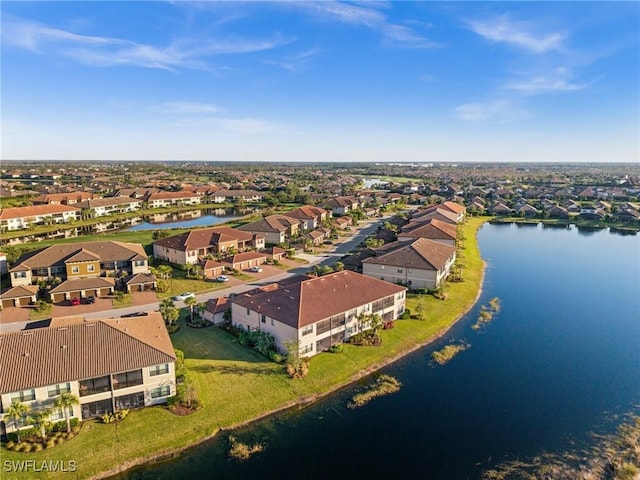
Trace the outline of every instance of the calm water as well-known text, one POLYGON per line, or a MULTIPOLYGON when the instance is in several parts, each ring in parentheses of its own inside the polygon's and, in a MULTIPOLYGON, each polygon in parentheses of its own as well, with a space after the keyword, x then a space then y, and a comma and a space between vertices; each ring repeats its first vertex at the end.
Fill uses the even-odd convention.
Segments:
POLYGON ((267 442, 267 450, 243 463, 227 460, 227 434, 186 452, 179 460, 132 471, 118 478, 142 479, 279 478, 334 479, 373 478, 416 479, 477 479, 483 470, 503 460, 533 456, 543 451, 558 452, 579 447, 592 431, 612 431, 618 423, 613 416, 631 411, 640 399, 640 236, 622 236, 600 231, 485 224, 479 233, 482 254, 488 263, 483 294, 476 308, 452 330, 449 336, 383 370, 403 382, 401 392, 374 400, 362 409, 350 410, 344 405, 366 382, 353 385, 307 408, 278 415, 233 433, 242 440, 267 442), (452 340, 466 340, 472 346, 443 367, 430 367, 429 353, 452 340), (481 333, 471 330, 480 306, 496 295, 502 300, 502 310, 481 333))
POLYGON ((134 226, 126 229, 126 231, 166 229, 177 228, 189 228, 203 226, 212 226, 239 218, 237 215, 234 216, 233 210, 216 209, 214 210, 196 210, 187 212, 179 213, 159 214, 146 216, 142 217, 145 221, 134 226))

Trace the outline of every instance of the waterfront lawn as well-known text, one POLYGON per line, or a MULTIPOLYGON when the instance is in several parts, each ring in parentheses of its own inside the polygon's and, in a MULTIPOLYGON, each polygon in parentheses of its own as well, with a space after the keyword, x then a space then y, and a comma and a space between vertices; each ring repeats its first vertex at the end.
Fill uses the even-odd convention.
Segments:
MULTIPOLYGON (((283 366, 268 361, 257 353, 240 345, 234 337, 219 328, 192 329, 185 326, 186 310, 180 315, 181 329, 171 337, 175 347, 184 351, 186 367, 195 384, 203 408, 194 414, 182 417, 173 415, 164 407, 152 407, 132 412, 121 424, 101 424, 93 421, 85 422, 80 435, 60 447, 30 454, 1 450, 4 461, 32 460, 37 463, 52 460, 77 462, 76 478, 87 478, 137 459, 165 453, 177 448, 184 447, 215 434, 221 428, 227 428, 258 417, 271 410, 289 406, 302 397, 311 398, 339 387, 357 378, 363 372, 373 372, 377 366, 422 344, 442 333, 475 302, 481 283, 482 261, 477 250, 476 231, 486 219, 471 218, 465 226, 466 245, 464 262, 467 266, 463 274, 465 282, 449 285, 447 300, 438 300, 430 296, 425 299, 427 320, 400 320, 395 322, 395 328, 382 332, 383 342, 380 347, 359 347, 347 344, 341 354, 324 353, 312 358, 308 377, 293 381, 284 372, 283 366)), ((14 478, 30 478, 28 473, 4 472, 3 480, 14 478)), ((41 472, 38 478, 64 478, 66 474, 41 472)), ((409 296, 408 307, 415 312, 415 296, 409 296)))

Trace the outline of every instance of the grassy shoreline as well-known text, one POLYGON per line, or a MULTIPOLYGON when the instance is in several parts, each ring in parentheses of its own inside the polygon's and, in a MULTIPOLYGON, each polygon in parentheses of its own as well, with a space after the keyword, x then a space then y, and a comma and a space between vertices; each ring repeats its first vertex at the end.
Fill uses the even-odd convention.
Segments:
MULTIPOLYGON (((283 410, 318 400, 376 371, 444 335, 476 302, 482 291, 484 267, 477 244, 477 231, 487 218, 470 218, 465 225, 464 282, 448 285, 448 300, 441 301, 429 296, 424 299, 427 313, 427 320, 401 320, 396 322, 395 328, 383 331, 383 344, 379 347, 359 347, 347 344, 341 354, 322 354, 312 359, 309 376, 293 381, 284 372, 282 367, 239 345, 236 339, 218 328, 196 330, 184 327, 172 337, 175 347, 185 351, 185 364, 193 379, 204 406, 198 413, 185 417, 178 417, 161 407, 151 407, 134 412, 119 426, 87 422, 83 426, 82 433, 62 447, 31 454, 1 451, 3 461, 33 460, 37 464, 48 461, 77 462, 76 478, 105 478, 138 465, 173 456, 226 430, 231 430, 283 410)), ((33 473, 3 472, 3 479, 28 479, 33 473)), ((41 472, 38 478, 62 478, 66 473, 41 472)), ((407 307, 415 312, 417 296, 408 296, 407 307)))

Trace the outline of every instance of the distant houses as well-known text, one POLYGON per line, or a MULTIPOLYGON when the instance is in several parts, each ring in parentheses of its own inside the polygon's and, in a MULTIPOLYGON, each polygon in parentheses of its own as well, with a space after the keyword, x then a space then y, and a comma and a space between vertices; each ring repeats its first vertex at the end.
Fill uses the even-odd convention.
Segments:
POLYGON ((76 207, 62 204, 42 204, 40 205, 7 208, 0 211, 0 228, 10 231, 25 229, 42 225, 68 223, 74 221, 79 220, 81 209, 76 207))

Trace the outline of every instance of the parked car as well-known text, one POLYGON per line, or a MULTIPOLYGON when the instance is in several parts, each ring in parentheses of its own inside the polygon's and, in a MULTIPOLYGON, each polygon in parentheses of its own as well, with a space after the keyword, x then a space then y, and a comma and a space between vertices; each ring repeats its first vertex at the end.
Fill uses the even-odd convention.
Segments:
POLYGON ((178 295, 173 298, 174 301, 183 301, 187 299, 188 298, 195 297, 195 294, 191 292, 185 292, 178 295))
POLYGON ((229 281, 229 277, 225 275, 221 275, 215 278, 217 279, 214 279, 218 282, 227 282, 229 281))
POLYGON ((86 299, 86 303, 91 304, 95 303, 95 296, 91 295, 93 296, 88 296, 86 299))
POLYGON ((263 271, 263 269, 261 267, 257 266, 252 266, 254 267, 250 267, 249 270, 250 272, 254 272, 259 273, 263 271))
POLYGON ((82 300, 78 297, 75 297, 71 299, 71 305, 80 305, 81 301, 82 300))

